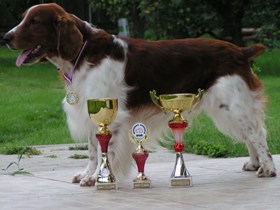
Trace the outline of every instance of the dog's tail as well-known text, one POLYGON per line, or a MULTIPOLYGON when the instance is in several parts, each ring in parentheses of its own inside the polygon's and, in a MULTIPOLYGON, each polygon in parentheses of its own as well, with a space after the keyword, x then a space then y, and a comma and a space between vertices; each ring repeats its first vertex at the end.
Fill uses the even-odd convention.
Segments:
POLYGON ((245 59, 252 60, 265 52, 265 48, 266 49, 264 45, 260 44, 256 44, 256 45, 250 47, 246 47, 242 48, 243 52, 243 55, 247 58, 245 59))

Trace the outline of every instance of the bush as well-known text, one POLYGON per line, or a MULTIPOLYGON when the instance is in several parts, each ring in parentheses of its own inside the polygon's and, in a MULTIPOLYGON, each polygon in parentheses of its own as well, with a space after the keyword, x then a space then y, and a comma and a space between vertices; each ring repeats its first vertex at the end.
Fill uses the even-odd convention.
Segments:
POLYGON ((193 147, 194 153, 200 155, 207 155, 209 157, 214 158, 227 157, 227 156, 229 152, 225 147, 226 146, 220 145, 213 145, 209 143, 207 143, 203 141, 198 141, 193 147))

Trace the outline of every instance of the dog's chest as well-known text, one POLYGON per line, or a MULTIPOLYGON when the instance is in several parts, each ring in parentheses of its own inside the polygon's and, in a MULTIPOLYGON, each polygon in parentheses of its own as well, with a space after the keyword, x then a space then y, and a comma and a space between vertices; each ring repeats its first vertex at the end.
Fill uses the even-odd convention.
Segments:
MULTIPOLYGON (((89 124, 90 123, 87 111, 87 99, 110 98, 117 98, 119 103, 119 109, 124 109, 128 87, 125 85, 124 78, 124 71, 125 63, 116 61, 109 58, 107 58, 102 61, 100 65, 96 67, 85 64, 81 65, 80 69, 76 71, 72 78, 73 80, 72 84, 66 86, 66 92, 70 91, 74 91, 78 94, 79 98, 79 103, 72 105, 67 103, 67 102, 64 98, 63 102, 63 106, 66 113, 68 125, 70 129, 71 133, 78 128, 82 129, 81 126, 88 127, 84 125, 89 124)), ((77 133, 80 131, 76 131, 73 133, 77 133)))

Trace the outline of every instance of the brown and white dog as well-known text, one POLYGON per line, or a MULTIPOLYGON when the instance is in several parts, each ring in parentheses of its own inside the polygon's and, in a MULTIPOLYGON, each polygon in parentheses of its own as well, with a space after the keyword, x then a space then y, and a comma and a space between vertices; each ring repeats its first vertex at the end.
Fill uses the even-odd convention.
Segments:
POLYGON ((257 171, 257 177, 271 177, 276 176, 276 170, 266 142, 266 131, 264 123, 266 101, 261 83, 250 67, 250 60, 264 52, 265 48, 261 45, 256 45, 249 48, 242 48, 224 41, 201 39, 188 39, 150 42, 144 40, 120 37, 106 33, 105 31, 97 28, 64 11, 61 7, 55 4, 42 4, 34 6, 27 10, 21 23, 8 32, 4 37, 6 44, 12 49, 23 50, 17 61, 17 66, 24 64, 32 64, 43 59, 47 59, 56 66, 65 77, 65 88, 66 92, 73 90, 77 92, 80 98, 78 104, 72 105, 63 100, 63 106, 67 116, 67 121, 72 137, 78 141, 88 137, 89 153, 89 163, 86 169, 74 176, 73 182, 79 182, 83 186, 94 185, 101 161, 101 152, 95 137, 96 127, 91 123, 87 113, 87 99, 108 97, 119 98, 119 107, 117 117, 110 127, 113 135, 109 148, 109 156, 112 162, 113 171, 117 175, 127 175, 132 162, 131 154, 135 147, 128 140, 127 133, 130 127, 136 122, 143 122, 152 132, 151 143, 156 141, 156 137, 166 125, 171 115, 164 115, 152 102, 149 96, 149 91, 156 90, 158 94, 181 93, 197 93, 198 88, 205 89, 205 94, 194 112, 205 111, 221 132, 245 143, 248 148, 250 159, 244 164, 243 169, 247 171, 257 171))

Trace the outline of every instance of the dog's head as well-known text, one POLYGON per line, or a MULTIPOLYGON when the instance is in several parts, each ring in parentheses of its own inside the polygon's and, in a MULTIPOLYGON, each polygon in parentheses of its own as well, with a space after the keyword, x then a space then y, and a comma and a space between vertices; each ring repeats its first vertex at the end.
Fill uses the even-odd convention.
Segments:
POLYGON ((44 58, 51 58, 55 56, 58 56, 66 60, 71 61, 76 58, 83 43, 83 37, 79 30, 75 24, 75 21, 73 16, 65 12, 65 10, 56 4, 40 4, 30 8, 24 13, 23 18, 19 25, 10 30, 3 38, 7 46, 12 49, 18 50, 22 50, 22 52, 18 57, 16 63, 17 67, 23 64, 32 64, 44 58))

